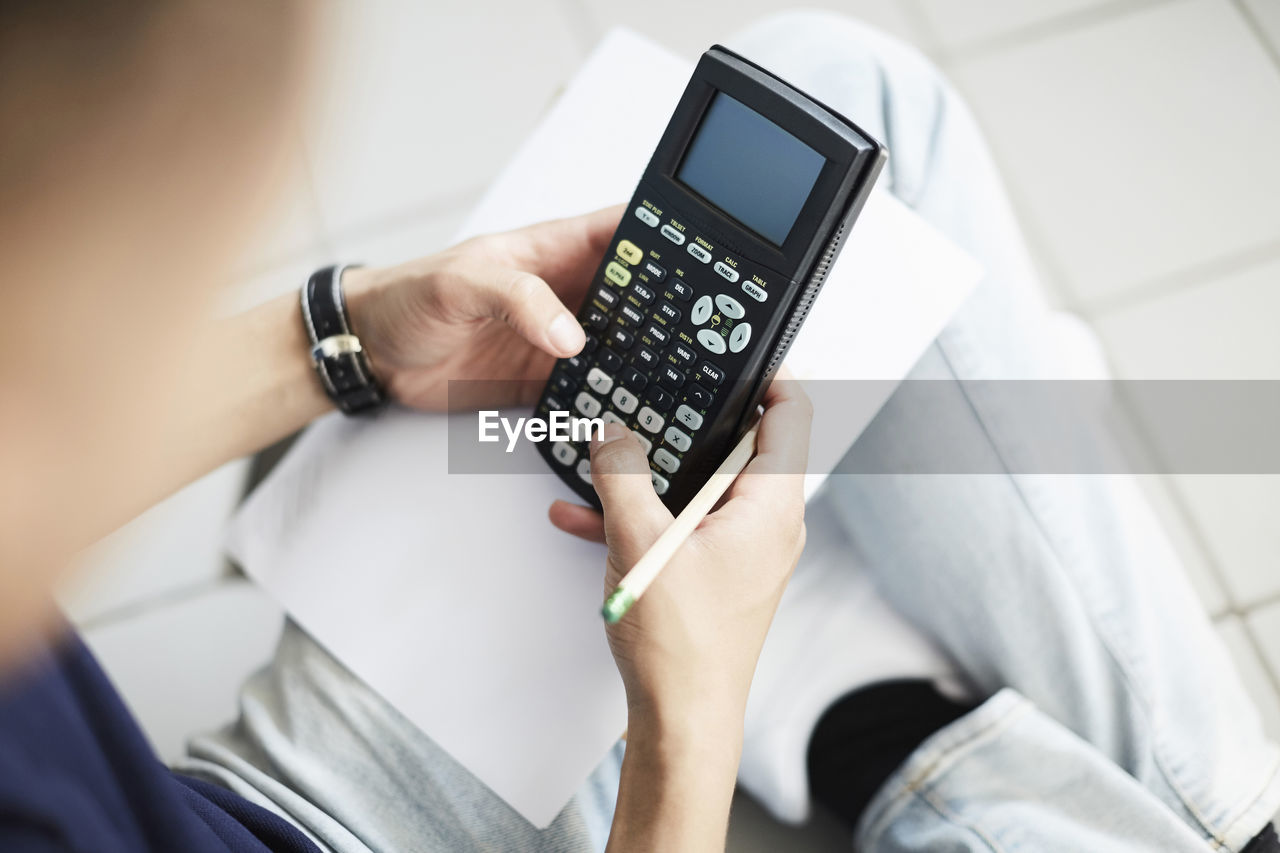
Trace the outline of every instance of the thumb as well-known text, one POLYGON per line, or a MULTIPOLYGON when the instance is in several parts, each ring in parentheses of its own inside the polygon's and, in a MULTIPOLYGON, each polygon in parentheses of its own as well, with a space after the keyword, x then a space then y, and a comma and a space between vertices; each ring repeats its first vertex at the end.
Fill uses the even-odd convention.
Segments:
POLYGON ((658 497, 653 487, 644 450, 630 431, 620 424, 606 422, 602 440, 593 440, 590 447, 592 483, 603 507, 605 537, 610 549, 619 559, 628 564, 635 561, 672 521, 672 515, 658 497))
POLYGON ((487 266, 471 271, 470 299, 474 301, 472 309, 475 314, 496 318, 505 323, 535 347, 555 357, 565 357, 577 354, 585 344, 585 334, 578 320, 566 307, 545 280, 529 272, 498 266, 487 266))

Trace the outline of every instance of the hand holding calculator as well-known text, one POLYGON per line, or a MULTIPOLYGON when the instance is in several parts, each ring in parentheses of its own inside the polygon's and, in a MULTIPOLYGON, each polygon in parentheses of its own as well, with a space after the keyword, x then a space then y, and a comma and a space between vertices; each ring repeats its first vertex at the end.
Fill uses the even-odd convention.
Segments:
MULTIPOLYGON (((887 156, 883 147, 846 119, 744 59, 716 45, 703 55, 625 212, 578 315, 588 338, 583 352, 558 362, 538 404, 539 415, 559 411, 617 422, 633 430, 647 453, 653 487, 673 513, 683 509, 753 419, 761 398, 808 313, 887 156)), ((585 445, 579 442, 540 443, 539 449, 551 466, 584 499, 598 507, 585 445)))

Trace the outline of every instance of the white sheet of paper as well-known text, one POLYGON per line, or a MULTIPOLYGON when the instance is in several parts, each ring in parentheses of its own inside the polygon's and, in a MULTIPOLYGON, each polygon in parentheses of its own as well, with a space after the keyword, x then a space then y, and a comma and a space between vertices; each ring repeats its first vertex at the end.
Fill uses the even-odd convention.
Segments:
MULTIPOLYGON (((601 548, 558 533, 545 519, 550 500, 574 495, 552 475, 449 475, 446 454, 448 418, 393 411, 371 423, 331 416, 314 425, 248 500, 232 525, 230 553, 320 643, 538 828, 548 825, 627 725, 624 697, 597 612, 603 596, 601 548)), ((459 238, 596 208, 628 199, 691 71, 689 64, 633 33, 616 29, 601 43, 465 223, 459 238)), ((902 379, 981 276, 975 263, 885 192, 876 192, 869 202, 787 361, 800 377, 826 379, 902 379)), ((879 402, 858 419, 815 417, 815 428, 840 437, 816 444, 847 448, 875 414, 879 402)), ((828 471, 840 454, 813 467, 828 471)), ((534 454, 528 442, 516 451, 534 454)))

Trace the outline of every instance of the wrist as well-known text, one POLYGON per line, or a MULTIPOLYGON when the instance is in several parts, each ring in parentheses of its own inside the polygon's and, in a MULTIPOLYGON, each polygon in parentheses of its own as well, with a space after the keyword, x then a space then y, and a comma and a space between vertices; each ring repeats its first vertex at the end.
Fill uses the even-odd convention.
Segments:
POLYGON ((741 755, 743 734, 743 713, 732 709, 705 707, 661 710, 651 707, 633 707, 629 709, 627 739, 629 752, 634 751, 659 766, 674 769, 692 762, 709 771, 735 775, 741 755))

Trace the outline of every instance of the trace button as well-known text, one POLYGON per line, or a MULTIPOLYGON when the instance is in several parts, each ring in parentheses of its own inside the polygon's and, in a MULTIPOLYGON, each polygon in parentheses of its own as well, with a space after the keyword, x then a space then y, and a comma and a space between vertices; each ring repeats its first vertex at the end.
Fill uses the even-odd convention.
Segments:
POLYGON ((718 261, 714 266, 715 271, 730 282, 736 282, 739 278, 739 274, 737 270, 722 261, 718 261))

